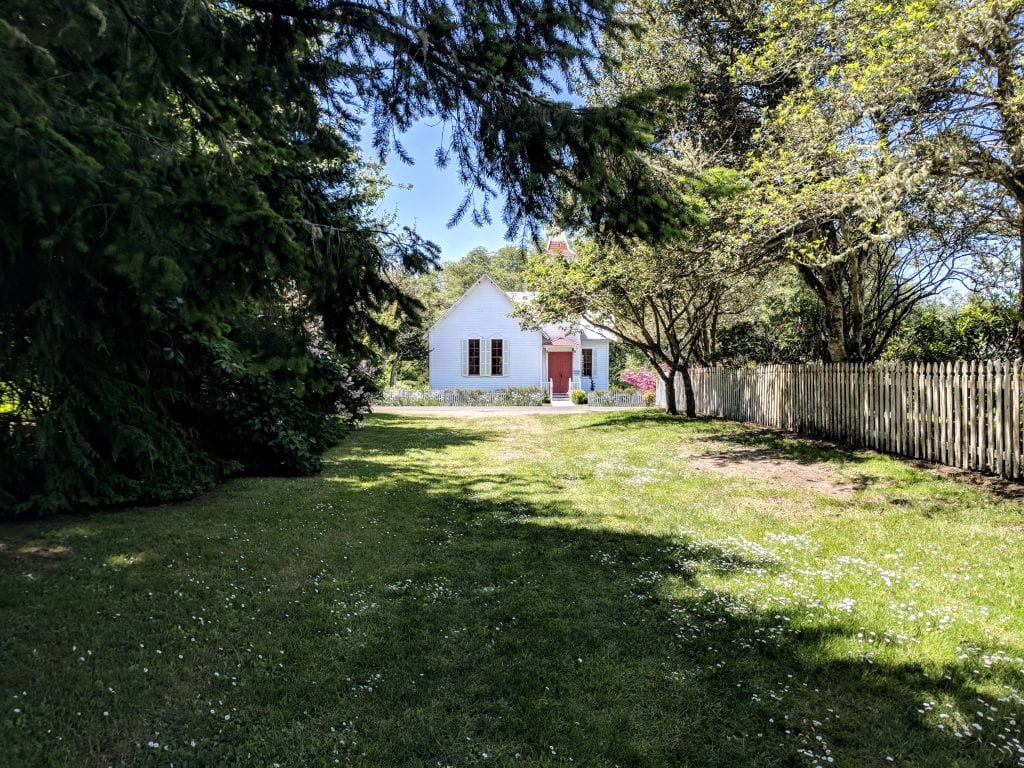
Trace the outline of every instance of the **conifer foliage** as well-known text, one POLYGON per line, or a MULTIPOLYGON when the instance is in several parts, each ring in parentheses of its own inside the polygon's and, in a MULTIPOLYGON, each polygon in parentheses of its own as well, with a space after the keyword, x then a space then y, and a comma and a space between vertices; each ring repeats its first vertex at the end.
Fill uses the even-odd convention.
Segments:
POLYGON ((416 272, 436 258, 434 246, 373 219, 382 182, 356 152, 357 111, 371 116, 379 150, 403 152, 396 136, 420 117, 441 117, 455 126, 436 160, 453 161, 477 195, 455 211, 487 218, 487 197, 498 189, 509 192, 506 218, 512 226, 552 210, 558 178, 570 173, 593 210, 613 209, 623 187, 596 163, 596 148, 625 157, 645 139, 641 105, 580 113, 536 95, 549 73, 584 63, 612 8, 605 0, 361 3, 333 0, 89 0, 8 0, 0 14, 0 162, 6 181, 0 194, 0 510, 55 512, 182 497, 233 471, 303 473, 317 470, 320 451, 360 417, 371 387, 362 359, 393 332, 376 320, 383 305, 409 302, 387 278, 392 269, 416 272))

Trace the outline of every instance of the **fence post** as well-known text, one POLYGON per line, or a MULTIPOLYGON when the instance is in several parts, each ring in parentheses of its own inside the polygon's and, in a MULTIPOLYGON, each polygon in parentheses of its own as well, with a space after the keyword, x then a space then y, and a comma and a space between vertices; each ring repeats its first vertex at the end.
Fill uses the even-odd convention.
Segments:
POLYGON ((1020 392, 1020 372, 1019 361, 1014 360, 1012 369, 1010 399, 1011 413, 1011 472, 1010 477, 1016 479, 1021 475, 1021 432, 1020 413, 1021 409, 1020 392))
POLYGON ((927 449, 925 457, 929 461, 935 461, 936 453, 935 426, 936 402, 937 389, 936 385, 938 376, 936 370, 937 366, 932 363, 925 363, 925 409, 926 419, 924 423, 925 429, 925 438, 927 449))

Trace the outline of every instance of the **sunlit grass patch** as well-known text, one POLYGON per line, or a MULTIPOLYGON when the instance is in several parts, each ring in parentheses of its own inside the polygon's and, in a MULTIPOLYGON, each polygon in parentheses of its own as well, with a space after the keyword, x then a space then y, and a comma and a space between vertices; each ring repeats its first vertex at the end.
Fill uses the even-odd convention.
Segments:
POLYGON ((104 561, 106 565, 117 568, 133 566, 142 562, 146 557, 145 553, 120 553, 109 555, 104 561))

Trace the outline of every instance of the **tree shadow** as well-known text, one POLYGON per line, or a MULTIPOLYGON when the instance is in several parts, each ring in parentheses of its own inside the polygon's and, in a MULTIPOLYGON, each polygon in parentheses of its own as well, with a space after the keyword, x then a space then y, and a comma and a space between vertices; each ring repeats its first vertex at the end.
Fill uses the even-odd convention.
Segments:
MULTIPOLYGON (((781 565, 765 552, 694 539, 622 532, 582 514, 558 487, 532 477, 457 475, 432 461, 430 450, 487 439, 486 432, 432 435, 437 422, 418 427, 403 415, 331 460, 322 479, 272 481, 281 498, 305 492, 313 502, 283 517, 272 501, 254 507, 252 495, 223 498, 196 520, 197 510, 167 510, 174 538, 164 542, 123 514, 94 519, 93 543, 112 525, 119 551, 147 550, 131 567, 98 569, 89 550, 68 579, 47 587, 63 589, 68 609, 60 616, 39 616, 31 626, 32 641, 62 684, 33 694, 33 706, 65 706, 67 682, 83 675, 84 663, 46 648, 76 626, 75 643, 94 649, 103 631, 124 661, 125 679, 110 671, 100 686, 83 677, 89 697, 109 686, 127 695, 153 685, 154 695, 131 706, 142 745, 157 723, 161 743, 175 746, 152 760, 189 762, 189 739, 210 750, 206 764, 296 763, 367 766, 506 765, 660 766, 1015 765, 1023 703, 1019 696, 998 697, 993 688, 1024 685, 1018 667, 978 663, 991 648, 964 649, 961 660, 942 669, 882 661, 883 645, 858 643, 859 635, 885 632, 840 616, 809 625, 798 602, 758 606, 724 589, 721 582, 745 575, 766 576, 781 565), (179 640, 189 663, 165 670, 146 647, 170 649, 179 640), (142 617, 130 633, 96 620, 96 591, 104 616, 142 617), (396 465, 387 459, 424 449, 424 460, 396 465), (143 652, 155 679, 138 676, 143 652), (231 730, 220 715, 233 705, 231 730), (385 455, 366 457, 373 444, 385 455)), ((131 747, 107 742, 99 730, 85 736, 99 765, 131 747)), ((82 728, 46 722, 70 743, 82 728)), ((43 732, 18 736, 47 742, 43 732)))
MULTIPOLYGON (((436 416, 374 413, 372 419, 372 429, 381 433, 381 439, 373 442, 360 441, 355 444, 343 442, 341 448, 345 456, 353 455, 362 456, 380 454, 398 456, 413 451, 432 451, 457 446, 465 446, 485 441, 494 435, 494 431, 483 424, 460 421, 458 427, 440 426, 436 416)), ((337 464, 336 451, 324 456, 325 465, 337 464)))
MULTIPOLYGON (((1024 483, 974 471, 969 471, 868 448, 851 446, 808 436, 801 436, 748 424, 729 422, 731 428, 700 434, 699 439, 722 448, 703 454, 703 458, 726 465, 790 462, 807 466, 828 466, 843 470, 851 489, 858 491, 881 487, 892 493, 911 491, 919 486, 928 486, 929 493, 938 494, 935 483, 943 479, 956 481, 961 487, 939 494, 955 500, 967 493, 969 489, 983 491, 995 497, 1018 502, 1024 501, 1024 483), (879 475, 857 469, 883 456, 898 462, 902 472, 879 475)), ((710 428, 727 423, 717 419, 689 420, 710 428)), ((910 503, 907 499, 897 496, 893 501, 898 504, 910 503)))
POLYGON ((695 420, 691 419, 685 420, 680 417, 669 415, 660 410, 649 408, 641 409, 625 409, 610 411, 590 411, 603 417, 598 421, 583 424, 570 428, 574 430, 616 431, 629 426, 647 425, 690 424, 706 421, 702 419, 695 420))
POLYGON ((824 440, 782 432, 749 424, 705 417, 688 419, 672 416, 649 410, 602 414, 607 417, 596 423, 577 426, 572 429, 618 431, 623 428, 652 425, 671 425, 688 429, 700 440, 723 446, 722 456, 735 452, 738 459, 745 457, 760 459, 772 457, 800 463, 859 464, 870 458, 870 453, 864 450, 824 440))
POLYGON ((802 464, 814 464, 827 463, 835 465, 857 465, 869 460, 872 456, 868 452, 826 441, 747 425, 741 429, 714 432, 701 437, 705 441, 722 446, 739 459, 746 457, 756 459, 772 457, 802 464))
POLYGON ((479 760, 544 764, 705 766, 835 764, 842 765, 1015 765, 1012 718, 1020 716, 1020 700, 1008 705, 984 690, 991 683, 1021 686, 1020 673, 975 672, 976 658, 939 670, 877 661, 870 649, 851 657, 836 652, 866 630, 852 621, 835 620, 811 627, 802 624, 799 607, 769 609, 748 604, 708 584, 739 573, 765 574, 777 565, 772 560, 700 542, 573 525, 578 512, 559 499, 537 504, 534 485, 503 482, 503 500, 490 500, 479 480, 442 478, 427 468, 390 479, 423 515, 402 521, 410 539, 423 538, 416 555, 391 564, 404 577, 386 590, 378 612, 359 625, 364 645, 346 660, 368 675, 381 672, 380 696, 361 732, 375 759, 393 765, 465 764, 479 760), (940 715, 968 717, 959 734, 942 726, 940 715), (979 733, 971 725, 979 709, 998 716, 979 733))
POLYGON ((874 491, 869 500, 873 503, 905 507, 923 505, 926 516, 957 511, 979 488, 1004 498, 1014 498, 1011 490, 940 466, 874 451, 747 425, 738 428, 700 435, 697 439, 714 448, 694 457, 702 466, 749 478, 768 477, 789 487, 806 489, 839 496, 865 491, 874 491), (943 475, 960 483, 942 484, 943 475), (882 457, 892 459, 893 463, 878 463, 882 457))

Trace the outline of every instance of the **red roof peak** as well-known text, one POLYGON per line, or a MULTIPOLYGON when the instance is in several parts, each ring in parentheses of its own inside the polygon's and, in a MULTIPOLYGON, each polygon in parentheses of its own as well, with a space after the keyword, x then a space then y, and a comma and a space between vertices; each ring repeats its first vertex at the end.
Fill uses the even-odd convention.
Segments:
POLYGON ((559 233, 550 237, 547 246, 547 252, 552 253, 563 253, 569 255, 575 255, 568 241, 567 237, 563 234, 559 233))

